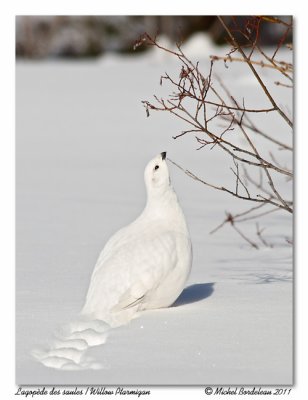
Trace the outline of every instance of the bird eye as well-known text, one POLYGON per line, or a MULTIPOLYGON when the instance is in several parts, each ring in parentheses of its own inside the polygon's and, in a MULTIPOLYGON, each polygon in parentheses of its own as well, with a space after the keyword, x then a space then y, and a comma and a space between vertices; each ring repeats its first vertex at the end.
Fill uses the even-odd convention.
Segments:
POLYGON ((155 170, 157 170, 159 167, 157 164, 154 169, 155 170))

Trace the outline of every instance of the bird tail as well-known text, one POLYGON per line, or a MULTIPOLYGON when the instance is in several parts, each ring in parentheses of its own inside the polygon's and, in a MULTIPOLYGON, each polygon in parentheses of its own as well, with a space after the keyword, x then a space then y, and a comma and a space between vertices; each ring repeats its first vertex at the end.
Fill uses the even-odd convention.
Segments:
POLYGON ((47 367, 63 370, 101 369, 105 367, 87 355, 87 350, 92 347, 100 345, 105 343, 111 328, 109 324, 101 320, 95 319, 91 319, 86 316, 80 316, 73 321, 58 329, 48 347, 44 349, 34 349, 31 354, 35 359, 47 367))

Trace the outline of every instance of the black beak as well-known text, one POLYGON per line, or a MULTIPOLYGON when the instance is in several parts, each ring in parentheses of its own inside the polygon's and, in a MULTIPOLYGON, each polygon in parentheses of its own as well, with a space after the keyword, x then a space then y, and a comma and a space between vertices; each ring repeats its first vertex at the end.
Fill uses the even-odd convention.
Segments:
POLYGON ((165 160, 166 156, 166 152, 162 152, 161 154, 162 158, 162 160, 165 160))

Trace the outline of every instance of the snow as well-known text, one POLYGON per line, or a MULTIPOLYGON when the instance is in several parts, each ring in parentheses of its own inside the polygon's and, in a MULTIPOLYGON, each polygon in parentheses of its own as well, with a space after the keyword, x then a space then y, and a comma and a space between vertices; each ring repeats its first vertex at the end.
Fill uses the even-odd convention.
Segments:
MULTIPOLYGON (((234 178, 219 151, 197 151, 194 136, 186 136, 175 141, 171 137, 183 129, 183 123, 161 113, 146 117, 140 101, 149 99, 153 93, 168 93, 167 88, 159 86, 159 76, 166 71, 178 74, 178 65, 169 57, 158 59, 149 54, 132 57, 106 57, 96 61, 62 62, 18 62, 16 70, 17 103, 17 190, 16 345, 16 380, 18 384, 240 384, 291 384, 293 379, 292 249, 284 240, 292 235, 292 218, 280 212, 270 214, 266 221, 265 237, 274 247, 251 248, 228 226, 213 235, 208 233, 223 220, 225 210, 244 210, 246 205, 225 194, 206 187, 194 181, 170 164, 170 173, 190 230, 194 253, 193 267, 187 286, 174 307, 144 312, 129 324, 111 331, 105 344, 91 348, 88 354, 93 363, 103 364, 104 370, 56 371, 40 364, 31 355, 32 349, 46 346, 55 331, 74 319, 83 306, 92 271, 99 252, 111 234, 137 217, 145 204, 143 170, 148 160, 161 151, 167 151, 169 157, 205 179, 233 187, 234 178)), ((254 81, 243 64, 226 69, 222 64, 217 65, 218 73, 234 91, 244 89, 246 105, 264 105, 264 96, 253 96, 254 81)), ((270 118, 261 122, 283 137, 287 135, 283 122, 270 118)), ((280 95, 279 103, 289 102, 287 89, 273 87, 274 95, 280 95)), ((280 186, 291 197, 291 183, 281 179, 280 186)), ((245 232, 252 235, 255 231, 255 226, 246 223, 245 232)), ((282 161, 290 164, 285 151, 280 154, 282 161)), ((81 347, 83 338, 75 338, 81 347)), ((200 65, 208 65, 204 58, 200 65)))
POLYGON ((200 56, 212 55, 217 53, 217 49, 210 36, 203 32, 198 32, 189 37, 182 47, 183 53, 189 58, 193 58, 195 57, 200 58, 200 56))

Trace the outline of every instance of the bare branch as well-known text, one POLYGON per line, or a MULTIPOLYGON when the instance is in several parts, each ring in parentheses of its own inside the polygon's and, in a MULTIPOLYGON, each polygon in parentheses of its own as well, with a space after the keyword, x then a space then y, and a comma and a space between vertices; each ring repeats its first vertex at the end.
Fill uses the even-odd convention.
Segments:
POLYGON ((293 88, 293 85, 291 85, 285 84, 279 81, 275 81, 274 83, 278 86, 280 86, 288 88, 293 88))
MULTIPOLYGON (((265 63, 264 61, 260 60, 261 61, 255 60, 250 60, 250 62, 254 65, 260 66, 260 67, 264 68, 268 68, 277 70, 282 73, 285 73, 293 70, 293 68, 292 64, 278 61, 269 63, 265 63), (281 66, 279 65, 281 62, 281 66)), ((242 62, 246 63, 247 62, 244 58, 227 56, 220 56, 212 55, 210 56, 211 60, 216 61, 220 60, 224 62, 242 62)), ((290 76, 288 74, 287 78, 292 80, 290 76)))
MULTIPOLYGON (((258 128, 252 120, 251 115, 260 115, 277 112, 292 126, 291 120, 285 113, 283 108, 279 107, 272 97, 254 66, 258 66, 273 69, 292 81, 291 75, 293 71, 292 64, 269 57, 258 44, 260 23, 265 20, 261 17, 250 18, 243 28, 237 24, 238 31, 247 42, 239 46, 229 28, 224 23, 222 17, 220 20, 227 32, 233 46, 226 58, 212 56, 209 73, 206 78, 200 71, 199 63, 193 63, 183 52, 179 44, 176 51, 165 48, 157 43, 156 38, 145 37, 147 43, 171 54, 181 62, 178 78, 171 77, 167 72, 161 78, 161 85, 164 81, 171 86, 172 90, 168 98, 164 99, 154 96, 156 102, 143 101, 148 116, 151 111, 165 111, 182 120, 188 127, 172 138, 177 139, 189 133, 193 133, 199 145, 197 151, 207 147, 211 150, 216 146, 231 158, 234 165, 231 171, 235 178, 234 189, 217 184, 210 183, 197 176, 189 170, 182 167, 173 161, 169 160, 191 178, 211 188, 227 193, 236 198, 258 204, 241 213, 234 215, 227 213, 225 220, 216 228, 212 232, 216 231, 229 222, 234 230, 253 247, 258 248, 258 245, 243 233, 236 224, 246 221, 257 219, 279 210, 293 213, 293 203, 284 198, 274 180, 280 173, 292 180, 293 174, 290 169, 281 165, 271 151, 264 156, 259 144, 254 142, 256 133, 276 146, 278 150, 282 149, 292 151, 292 146, 289 145, 258 128), (220 79, 216 77, 224 93, 222 95, 213 82, 213 62, 219 59, 231 62, 235 61, 247 63, 272 105, 272 108, 255 108, 246 106, 244 96, 239 103, 229 91, 220 79), (256 168, 260 175, 259 183, 251 177, 250 171, 256 168), (256 49, 263 56, 264 60, 254 60, 253 56, 256 49), (262 212, 256 213, 257 208, 273 206, 262 212), (237 50, 241 53, 241 58, 230 55, 237 50), (250 190, 251 184, 255 189, 252 195, 250 190), (242 136, 246 142, 240 142, 242 136)), ((257 234, 260 241, 265 245, 265 240, 262 235, 262 230, 257 227, 257 234)), ((286 35, 278 43, 277 48, 281 47, 286 35)), ((281 23, 276 21, 272 23, 281 23)))
MULTIPOLYGON (((292 147, 273 138, 256 127, 256 126, 252 121, 248 115, 245 115, 245 119, 247 123, 245 121, 241 120, 241 125, 252 130, 253 131, 261 135, 261 136, 274 143, 285 149, 293 151, 292 150, 294 149, 292 147)), ((226 94, 229 98, 231 100, 235 101, 234 97, 231 94, 218 75, 215 75, 215 77, 226 94)), ((221 99, 216 90, 215 93, 221 99)), ((227 116, 222 116, 222 118, 227 118, 227 116)))
POLYGON ((273 108, 279 112, 279 113, 284 119, 288 124, 291 128, 293 125, 289 118, 287 116, 278 106, 269 92, 253 65, 249 59, 246 55, 242 48, 236 40, 231 32, 224 22, 222 17, 218 16, 218 17, 220 21, 230 38, 235 48, 238 49, 242 56, 246 61, 251 70, 258 81, 264 92, 273 106, 273 108))
POLYGON ((198 177, 190 171, 182 167, 175 162, 168 158, 169 161, 183 171, 185 174, 205 185, 220 191, 226 192, 237 198, 245 200, 263 203, 269 203, 274 205, 279 208, 284 209, 290 212, 292 212, 292 211, 289 206, 285 206, 276 202, 272 201, 271 198, 266 198, 260 195, 257 197, 247 197, 237 194, 233 191, 226 188, 222 186, 217 186, 213 184, 211 184, 205 181, 198 177))

